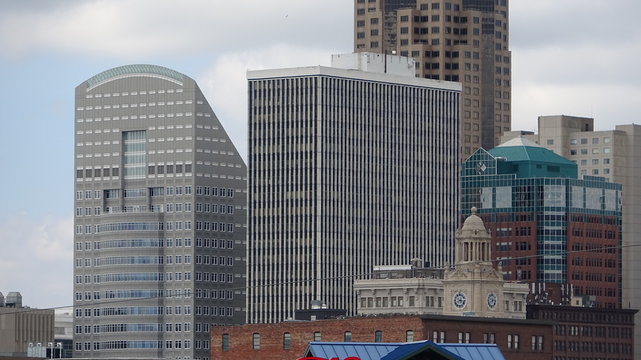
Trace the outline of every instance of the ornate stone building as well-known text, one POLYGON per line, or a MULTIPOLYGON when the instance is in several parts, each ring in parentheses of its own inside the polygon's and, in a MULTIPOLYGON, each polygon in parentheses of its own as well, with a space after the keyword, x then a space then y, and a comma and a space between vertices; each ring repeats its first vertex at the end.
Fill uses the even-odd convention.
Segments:
POLYGON ((456 234, 455 263, 446 271, 420 268, 420 261, 414 261, 413 266, 401 267, 377 267, 373 279, 356 281, 354 286, 359 298, 358 314, 365 315, 393 313, 414 314, 433 314, 507 318, 525 318, 525 305, 528 292, 528 284, 504 281, 501 269, 497 269, 492 262, 492 239, 481 218, 476 215, 476 208, 472 208, 472 213, 465 221, 462 227, 456 234))

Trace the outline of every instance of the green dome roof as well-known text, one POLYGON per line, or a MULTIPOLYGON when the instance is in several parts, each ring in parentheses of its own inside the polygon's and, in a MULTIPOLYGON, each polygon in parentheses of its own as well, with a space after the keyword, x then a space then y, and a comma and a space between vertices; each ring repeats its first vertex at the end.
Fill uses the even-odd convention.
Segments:
POLYGON ((527 139, 521 137, 517 137, 502 144, 489 151, 492 156, 497 157, 505 158, 507 162, 515 162, 532 161, 541 163, 561 165, 567 165, 574 166, 575 164, 571 161, 527 139))

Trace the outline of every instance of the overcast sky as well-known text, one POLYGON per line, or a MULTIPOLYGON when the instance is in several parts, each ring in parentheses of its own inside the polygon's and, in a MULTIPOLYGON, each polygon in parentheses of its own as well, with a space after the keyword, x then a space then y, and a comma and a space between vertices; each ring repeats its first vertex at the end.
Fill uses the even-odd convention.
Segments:
MULTIPOLYGON (((24 304, 35 307, 56 307, 72 305, 73 145, 74 88, 90 77, 109 68, 134 63, 146 63, 166 66, 188 75, 197 81, 240 152, 246 159, 246 69, 252 69, 329 64, 330 54, 352 52, 353 36, 353 0, 236 0, 232 1, 214 0, 0 0, 0 159, 3 190, 0 207, 0 292, 21 291, 24 304)), ((537 115, 565 114, 595 117, 596 129, 611 129, 617 124, 638 122, 638 103, 641 99, 641 27, 638 23, 641 0, 511 0, 510 44, 513 57, 513 129, 535 130, 537 115)))

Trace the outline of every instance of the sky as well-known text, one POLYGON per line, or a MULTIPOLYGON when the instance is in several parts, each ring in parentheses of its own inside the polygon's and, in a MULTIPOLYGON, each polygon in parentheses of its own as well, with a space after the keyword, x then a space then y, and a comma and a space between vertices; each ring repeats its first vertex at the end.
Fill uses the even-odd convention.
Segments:
MULTIPOLYGON (((1 0, 0 6, 0 154, 2 195, 0 202, 0 292, 21 291, 24 305, 43 308, 70 306, 72 302, 73 242, 73 148, 74 88, 100 71, 127 64, 155 64, 171 68, 195 79, 242 155, 246 160, 246 70, 313 65, 329 65, 331 53, 351 53, 353 46, 353 0, 232 0, 1 0)), ((612 129, 615 125, 638 122, 638 103, 641 99, 641 26, 638 22, 641 5, 639 0, 510 0, 510 48, 512 52, 512 130, 536 130, 538 116, 561 114, 594 117, 596 130, 612 129)))

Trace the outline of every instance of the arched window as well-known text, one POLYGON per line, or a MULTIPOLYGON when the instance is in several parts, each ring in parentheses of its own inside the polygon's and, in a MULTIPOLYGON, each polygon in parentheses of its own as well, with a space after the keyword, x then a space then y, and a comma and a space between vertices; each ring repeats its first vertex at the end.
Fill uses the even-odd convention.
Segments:
POLYGON ((226 351, 229 350, 230 341, 230 337, 229 334, 226 333, 222 335, 222 351, 226 351))
POLYGON ((375 333, 374 342, 378 343, 381 342, 382 342, 383 332, 379 330, 378 329, 375 333))
POLYGON ((283 349, 285 350, 289 350, 291 347, 291 335, 289 332, 285 332, 283 335, 283 349))
POLYGON ((406 342, 413 342, 414 340, 414 331, 412 330, 407 330, 406 333, 406 342))
POLYGON ((352 335, 351 331, 346 331, 344 334, 344 342, 351 342, 352 340, 352 335))

